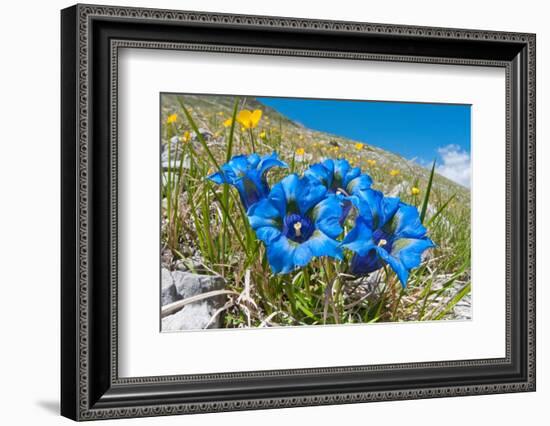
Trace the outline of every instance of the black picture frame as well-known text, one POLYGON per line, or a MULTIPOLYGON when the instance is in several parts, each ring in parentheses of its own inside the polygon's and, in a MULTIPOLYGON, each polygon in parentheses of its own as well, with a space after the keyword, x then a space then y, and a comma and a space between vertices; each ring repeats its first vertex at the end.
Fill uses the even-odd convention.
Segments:
POLYGON ((240 410, 529 391, 535 391, 535 34, 300 19, 88 5, 76 5, 61 11, 62 190, 61 371, 61 414, 75 420, 83 420, 240 410), (117 371, 117 233, 116 210, 117 195, 116 130, 117 49, 125 46, 164 49, 193 48, 197 50, 338 58, 502 67, 506 69, 507 137, 506 192, 506 322, 506 358, 326 368, 181 376, 119 378, 117 371))

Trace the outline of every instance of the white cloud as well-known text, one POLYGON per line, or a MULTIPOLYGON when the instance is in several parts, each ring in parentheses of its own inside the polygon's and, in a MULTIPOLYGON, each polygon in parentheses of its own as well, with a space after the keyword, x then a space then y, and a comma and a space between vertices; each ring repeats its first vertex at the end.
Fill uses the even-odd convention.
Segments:
POLYGON ((454 144, 450 144, 443 147, 438 148, 437 152, 441 157, 441 164, 436 167, 436 171, 440 174, 455 182, 456 182, 466 187, 470 187, 471 173, 471 165, 469 153, 464 150, 459 146, 454 144))

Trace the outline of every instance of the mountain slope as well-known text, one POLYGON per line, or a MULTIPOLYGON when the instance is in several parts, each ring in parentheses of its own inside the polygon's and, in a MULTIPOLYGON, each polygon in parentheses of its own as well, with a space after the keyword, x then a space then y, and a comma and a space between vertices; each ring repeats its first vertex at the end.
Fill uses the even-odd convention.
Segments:
MULTIPOLYGON (((242 97, 240 104, 241 108, 260 109, 264 112, 258 128, 258 134, 263 130, 277 134, 280 138, 280 145, 275 147, 278 152, 291 156, 298 148, 305 149, 305 159, 309 163, 317 161, 324 157, 345 158, 372 175, 375 181, 375 187, 393 196, 407 197, 412 187, 427 182, 431 171, 412 161, 408 160, 396 154, 365 143, 339 136, 306 128, 273 109, 263 104, 252 97, 242 97), (391 176, 392 169, 400 173, 396 176, 391 176), (359 143, 363 146, 359 151, 355 146, 359 143)), ((213 95, 184 95, 185 104, 192 109, 194 119, 203 127, 223 141, 223 136, 219 131, 223 129, 222 122, 232 115, 234 97, 213 95)), ((456 202, 469 206, 470 194, 468 189, 436 173, 433 182, 432 190, 443 200, 450 198, 454 193, 456 202)), ((174 95, 164 95, 165 114, 179 109, 174 95)), ((435 203, 431 203, 434 209, 435 203)))

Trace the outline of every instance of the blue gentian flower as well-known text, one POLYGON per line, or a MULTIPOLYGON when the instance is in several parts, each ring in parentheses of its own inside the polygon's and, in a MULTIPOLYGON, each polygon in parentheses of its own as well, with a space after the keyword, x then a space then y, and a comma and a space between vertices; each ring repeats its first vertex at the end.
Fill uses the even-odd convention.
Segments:
POLYGON ((288 167, 286 163, 278 159, 276 151, 271 154, 261 157, 257 154, 235 156, 227 163, 220 167, 220 171, 212 174, 206 178, 218 184, 229 184, 235 187, 238 191, 242 204, 246 210, 251 206, 268 195, 269 191, 269 187, 266 178, 267 172, 273 167, 288 167))
POLYGON ((346 236, 342 242, 342 246, 356 253, 351 262, 351 273, 358 275, 363 275, 377 270, 387 264, 395 271, 403 287, 406 287, 410 270, 419 266, 421 262, 421 257, 424 251, 435 246, 433 242, 426 236, 427 230, 421 223, 417 208, 402 202, 397 198, 384 197, 381 192, 371 189, 349 197, 359 212, 354 227, 346 236))
POLYGON ((351 208, 351 203, 346 197, 370 189, 372 184, 372 180, 370 176, 366 174, 362 174, 359 167, 352 168, 348 161, 344 159, 327 159, 320 163, 314 164, 305 171, 304 175, 317 180, 327 187, 329 193, 341 195, 344 200, 342 216, 339 221, 343 223, 351 208))
POLYGON ((365 190, 371 187, 372 183, 372 179, 369 175, 361 173, 361 169, 357 167, 352 168, 348 161, 344 159, 327 159, 320 163, 314 164, 305 171, 304 175, 318 180, 328 189, 329 193, 333 193, 344 192, 349 195, 359 190, 365 190))
POLYGON ((290 174, 273 186, 267 198, 259 201, 248 210, 249 221, 257 236, 266 246, 268 260, 273 273, 288 273, 299 267, 305 266, 315 257, 327 256, 341 260, 343 256, 342 248, 336 238, 344 231, 339 221, 342 212, 342 200, 334 194, 327 194, 327 188, 317 181, 306 177, 299 178, 296 174, 290 174))

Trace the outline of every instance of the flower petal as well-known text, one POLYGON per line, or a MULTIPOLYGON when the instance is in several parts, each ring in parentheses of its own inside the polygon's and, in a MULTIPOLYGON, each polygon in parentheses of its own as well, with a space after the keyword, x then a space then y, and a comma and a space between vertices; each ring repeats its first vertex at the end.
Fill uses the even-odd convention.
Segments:
POLYGON ((254 178, 253 173, 252 176, 239 179, 240 180, 235 183, 235 187, 238 189, 241 201, 245 209, 249 208, 259 201, 265 198, 268 192, 268 188, 260 181, 254 178))
POLYGON ((357 178, 361 175, 361 169, 358 167, 354 167, 349 170, 344 176, 342 180, 342 188, 344 189, 348 186, 351 181, 357 178))
POLYGON ((409 274, 409 270, 403 264, 400 259, 395 257, 389 253, 383 248, 377 246, 375 250, 380 258, 388 264, 394 271, 397 275, 404 289, 406 287, 409 274))
POLYGON ((381 268, 383 264, 374 247, 365 255, 363 257, 356 253, 354 255, 351 260, 350 270, 352 274, 357 275, 364 275, 375 271, 381 268))
POLYGON ((320 181, 325 187, 330 188, 332 184, 333 176, 333 172, 323 164, 317 163, 312 165, 304 172, 304 176, 305 176, 311 179, 316 179, 320 181))
POLYGON ((319 257, 326 256, 341 260, 343 259, 343 252, 339 242, 329 237, 317 229, 308 240, 297 247, 294 253, 294 261, 296 266, 304 266, 308 264, 313 257, 319 257))
POLYGON ((372 182, 372 178, 366 174, 362 174, 350 180, 347 184, 345 189, 348 194, 355 194, 361 191, 365 191, 371 188, 372 182))
POLYGON ((355 206, 361 215, 366 219, 370 226, 374 229, 380 228, 386 224, 393 216, 396 212, 400 204, 399 198, 384 197, 382 193, 379 191, 371 189, 360 189, 359 187, 355 187, 352 195, 348 198, 355 206))
POLYGON ((299 208, 296 201, 299 178, 296 174, 290 174, 273 186, 268 197, 277 209, 281 218, 291 213, 298 213, 299 208))
POLYGON ((311 237, 305 244, 310 250, 315 257, 327 256, 335 258, 341 260, 343 259, 343 252, 341 247, 339 241, 333 239, 326 235, 322 232, 320 230, 316 230, 311 237))
POLYGON ((223 173, 217 172, 207 176, 207 178, 217 184, 230 183, 226 177, 227 176, 223 173))
POLYGON ((362 256, 366 256, 376 245, 372 237, 373 232, 367 220, 361 216, 356 217, 355 227, 350 230, 341 243, 343 247, 352 251, 362 256))
POLYGON ((258 109, 256 110, 255 110, 251 113, 250 118, 251 127, 255 128, 258 124, 262 116, 262 111, 258 109))
POLYGON ((247 110, 242 110, 237 114, 236 118, 239 123, 246 128, 250 128, 251 126, 251 115, 252 115, 251 111, 247 110))
POLYGON ((392 219, 398 210, 400 203, 400 199, 396 197, 385 197, 382 204, 383 218, 380 225, 385 224, 392 219))
POLYGON ((264 226, 256 229, 256 234, 257 238, 263 242, 267 246, 282 235, 281 231, 275 227, 269 226, 264 226))
POLYGON ((297 246, 294 252, 293 262, 295 267, 302 267, 306 265, 310 262, 314 255, 310 248, 306 243, 302 243, 297 246))
POLYGON ((328 190, 319 182, 306 177, 300 178, 295 174, 290 174, 284 178, 272 188, 269 198, 274 202, 282 216, 293 213, 298 213, 303 215, 307 214, 309 210, 322 200, 328 190))
POLYGON ((227 172, 231 172, 235 173, 235 175, 239 176, 239 174, 243 174, 249 167, 249 161, 247 155, 238 155, 233 157, 230 161, 222 166, 221 169, 227 172))
POLYGON ((262 227, 270 226, 279 229, 281 228, 281 216, 275 205, 269 199, 264 199, 259 201, 250 207, 247 212, 249 222, 252 228, 256 230, 262 227))
POLYGON ((401 202, 391 221, 387 222, 384 228, 385 232, 390 232, 395 234, 396 238, 421 238, 425 236, 427 231, 425 227, 421 223, 418 211, 416 207, 401 202))
POLYGON ((335 169, 335 164, 333 159, 329 158, 322 161, 324 162, 320 163, 329 171, 331 178, 332 180, 334 175, 335 169))
POLYGON ((342 201, 342 213, 340 217, 339 222, 342 226, 345 222, 347 217, 350 212, 352 207, 352 203, 348 200, 345 197, 342 201))
POLYGON ((315 222, 317 228, 330 237, 335 238, 343 232, 343 229, 341 225, 341 220, 343 213, 342 199, 335 195, 331 194, 312 208, 308 216, 315 222))
POLYGON ((359 213, 367 222, 371 229, 375 229, 380 226, 383 216, 383 194, 379 191, 371 189, 368 189, 363 191, 358 191, 353 195, 348 198, 354 205, 357 209, 359 213))
POLYGON ((304 177, 300 179, 297 196, 297 200, 301 214, 305 215, 316 205, 324 198, 327 192, 327 188, 319 182, 314 180, 304 177))
POLYGON ((279 159, 276 152, 274 152, 270 155, 267 155, 261 158, 257 167, 259 175, 263 179, 265 174, 273 167, 279 167, 288 168, 288 165, 283 161, 279 159))
POLYGON ((247 160, 247 168, 252 169, 256 169, 262 158, 256 153, 251 153, 253 154, 248 155, 247 160))
POLYGON ((298 244, 288 240, 285 236, 281 235, 280 237, 271 242, 271 244, 267 246, 267 257, 273 273, 277 274, 282 273, 280 274, 288 273, 294 270, 296 266, 294 260, 294 253, 298 245, 298 244))
POLYGON ((421 262, 421 257, 424 251, 435 246, 435 244, 428 238, 419 239, 409 238, 402 238, 394 241, 391 251, 392 256, 399 259, 405 268, 410 270, 419 266, 421 262))
POLYGON ((349 163, 346 159, 337 159, 332 161, 334 161, 334 176, 339 185, 344 186, 344 182, 343 182, 345 177, 348 173, 351 167, 349 163))

